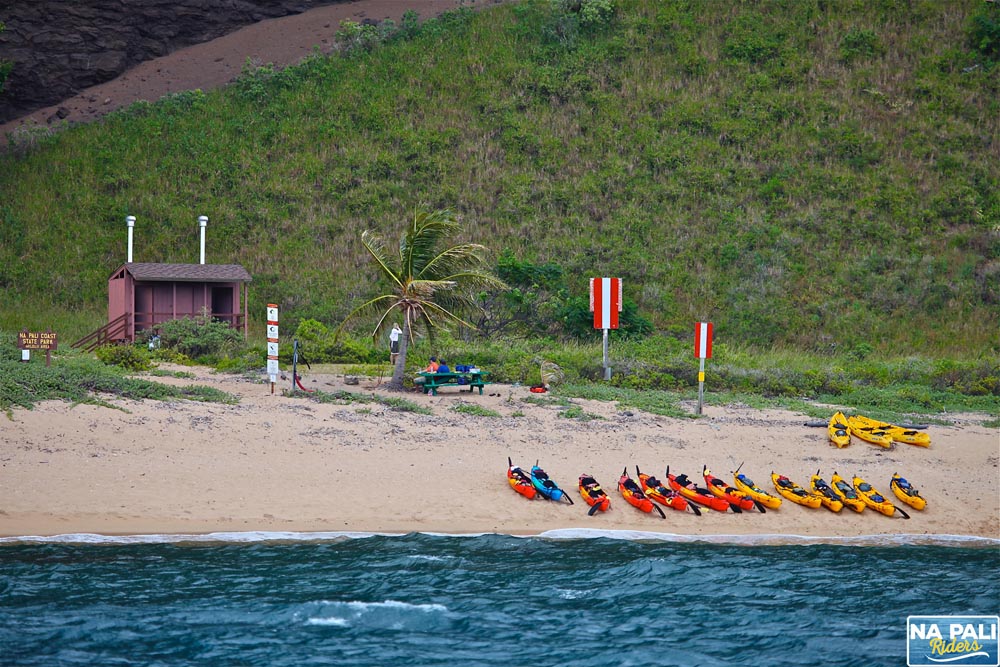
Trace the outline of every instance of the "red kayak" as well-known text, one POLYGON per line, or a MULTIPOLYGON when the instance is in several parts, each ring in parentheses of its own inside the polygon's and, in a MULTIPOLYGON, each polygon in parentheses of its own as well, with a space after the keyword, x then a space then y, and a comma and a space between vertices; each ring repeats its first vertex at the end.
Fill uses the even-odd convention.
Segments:
POLYGON ((696 515, 701 513, 694 504, 690 504, 678 493, 669 489, 665 486, 655 477, 643 473, 642 474, 637 465, 636 469, 638 478, 643 491, 649 498, 678 511, 685 511, 689 506, 696 515))
POLYGON ((688 500, 697 503, 714 510, 722 512, 726 512, 732 507, 729 502, 721 498, 715 496, 707 489, 698 487, 683 474, 675 476, 670 473, 668 467, 666 471, 666 475, 671 488, 680 493, 688 500))
POLYGON ((592 508, 587 515, 592 515, 599 511, 607 511, 610 507, 610 498, 602 488, 593 476, 585 474, 580 476, 578 487, 581 495, 587 504, 592 508))
POLYGON ((619 489, 623 496, 630 504, 644 512, 649 513, 655 509, 665 520, 665 513, 647 497, 636 482, 630 478, 625 467, 619 481, 619 489))
POLYGON ((511 487, 518 493, 529 499, 533 499, 537 492, 532 482, 529 474, 519 467, 514 466, 509 456, 508 461, 509 465, 507 473, 508 481, 511 487))
POLYGON ((703 477, 708 488, 712 494, 729 502, 734 512, 739 513, 744 510, 751 510, 755 508, 755 504, 752 498, 744 492, 736 488, 729 485, 723 480, 714 476, 706 466, 703 466, 703 477))

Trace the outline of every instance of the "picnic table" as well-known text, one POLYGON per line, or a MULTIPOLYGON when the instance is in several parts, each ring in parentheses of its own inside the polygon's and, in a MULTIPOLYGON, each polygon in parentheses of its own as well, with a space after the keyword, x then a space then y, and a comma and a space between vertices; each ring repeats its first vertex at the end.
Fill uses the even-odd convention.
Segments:
POLYGON ((424 395, 429 391, 436 396, 438 388, 451 385, 461 387, 468 386, 470 393, 477 387, 481 396, 483 392, 483 386, 490 383, 484 380, 489 372, 478 370, 462 372, 454 371, 443 373, 421 372, 417 375, 424 377, 426 381, 421 385, 424 395))

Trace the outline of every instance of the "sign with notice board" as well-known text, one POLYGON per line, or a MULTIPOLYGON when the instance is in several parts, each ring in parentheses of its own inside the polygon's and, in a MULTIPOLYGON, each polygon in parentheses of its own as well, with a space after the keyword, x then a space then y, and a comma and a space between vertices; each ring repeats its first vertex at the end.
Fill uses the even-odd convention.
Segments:
POLYGON ((24 350, 53 350, 57 348, 57 334, 51 331, 43 332, 30 332, 25 330, 18 332, 18 348, 24 350))

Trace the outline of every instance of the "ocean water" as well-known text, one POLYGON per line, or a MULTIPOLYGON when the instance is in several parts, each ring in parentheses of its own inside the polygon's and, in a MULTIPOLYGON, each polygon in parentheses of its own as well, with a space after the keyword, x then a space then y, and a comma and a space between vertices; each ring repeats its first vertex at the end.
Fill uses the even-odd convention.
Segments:
POLYGON ((782 538, 743 538, 743 544, 708 543, 664 536, 556 532, 539 537, 406 535, 400 536, 235 534, 184 538, 108 538, 81 536, 41 541, 0 539, 0 665, 214 665, 308 666, 313 665, 568 665, 799 666, 804 665, 905 666, 907 615, 993 615, 1000 609, 1000 541, 944 539, 940 544, 920 544, 920 538, 874 538, 834 544, 773 544, 782 538))

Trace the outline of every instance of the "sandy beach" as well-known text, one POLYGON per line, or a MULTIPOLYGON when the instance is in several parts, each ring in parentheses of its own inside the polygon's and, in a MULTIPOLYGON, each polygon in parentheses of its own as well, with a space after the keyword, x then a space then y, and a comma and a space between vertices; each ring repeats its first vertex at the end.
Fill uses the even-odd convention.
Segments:
MULTIPOLYGON (((982 425, 987 415, 954 415, 952 425, 929 427, 933 445, 928 449, 899 444, 889 451, 856 440, 841 450, 828 443, 825 429, 805 426, 809 418, 797 413, 740 406, 706 407, 703 419, 667 418, 600 402, 573 399, 593 420, 562 417, 563 406, 533 403, 527 387, 489 384, 484 395, 446 387, 437 397, 408 392, 404 397, 433 411, 433 416, 394 411, 378 403, 338 405, 282 396, 267 384, 195 368, 196 379, 152 378, 169 384, 204 384, 238 395, 239 404, 111 400, 123 410, 53 401, 0 418, 0 536, 77 534, 180 534, 225 531, 330 531, 536 534, 559 529, 650 531, 688 535, 786 535, 842 537, 890 534, 1000 536, 1000 434, 982 425), (703 463, 724 479, 740 464, 759 486, 771 492, 770 472, 775 469, 805 486, 814 472, 860 475, 891 497, 888 481, 894 471, 910 479, 929 501, 923 513, 908 509, 911 519, 803 508, 786 501, 779 510, 738 514, 703 511, 703 517, 666 509, 666 520, 630 507, 617 492, 617 478, 625 466, 662 476, 666 466, 700 481, 703 463), (507 457, 527 468, 536 461, 573 497, 575 505, 526 499, 512 492, 506 480, 507 457), (593 474, 612 497, 612 510, 591 518, 575 487, 582 473, 593 474), (481 405, 503 416, 483 417, 454 411, 461 404, 481 405)), ((305 387, 327 391, 384 392, 373 380, 348 387, 338 375, 305 375, 305 387)))

